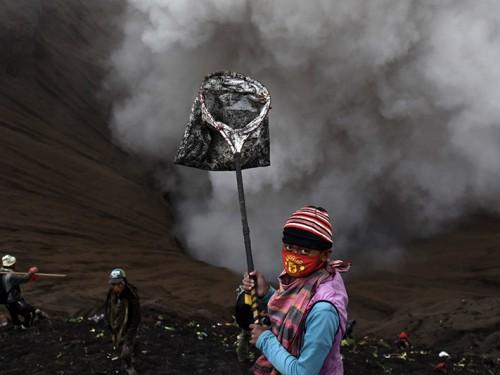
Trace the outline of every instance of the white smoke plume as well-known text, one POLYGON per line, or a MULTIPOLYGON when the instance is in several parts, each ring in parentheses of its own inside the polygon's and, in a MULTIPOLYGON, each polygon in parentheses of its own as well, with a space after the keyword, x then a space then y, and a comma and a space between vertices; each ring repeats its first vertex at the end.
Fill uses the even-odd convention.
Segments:
MULTIPOLYGON (((112 55, 116 75, 130 95, 114 108, 113 134, 126 149, 147 158, 170 163, 183 135, 193 99, 204 76, 214 71, 229 70, 245 73, 267 85, 274 102, 270 113, 271 167, 244 171, 244 179, 256 268, 277 271, 282 225, 292 211, 306 204, 322 205, 334 218, 337 252, 364 247, 379 247, 402 238, 425 236, 460 216, 477 209, 500 210, 500 3, 496 1, 326 0, 129 0, 125 20, 123 45, 112 55)), ((174 196, 180 216, 181 234, 190 251, 199 258, 240 270, 245 268, 242 236, 234 172, 204 172, 178 167, 161 176, 165 186, 174 196)))

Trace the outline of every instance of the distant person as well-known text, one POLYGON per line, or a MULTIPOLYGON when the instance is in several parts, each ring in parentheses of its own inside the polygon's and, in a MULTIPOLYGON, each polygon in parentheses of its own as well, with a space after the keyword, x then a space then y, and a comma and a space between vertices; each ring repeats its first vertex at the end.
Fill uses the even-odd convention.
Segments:
POLYGON ((136 342, 136 337, 139 324, 141 320, 140 307, 140 302, 136 287, 128 282, 125 271, 119 268, 111 270, 109 278, 110 288, 107 295, 105 310, 105 315, 107 323, 111 331, 113 343, 114 347, 120 351, 120 358, 123 360, 127 374, 134 375, 137 373, 133 365, 133 355, 136 342))
POLYGON ((284 270, 279 277, 279 289, 275 290, 259 272, 245 273, 242 286, 248 292, 255 286, 252 276, 257 279, 257 295, 267 301, 267 309, 271 323, 270 327, 257 324, 251 324, 251 341, 262 353, 252 368, 254 374, 311 375, 343 375, 343 365, 340 350, 340 344, 346 328, 348 298, 340 272, 347 271, 349 264, 339 261, 328 262, 333 242, 332 226, 327 211, 321 207, 309 206, 295 211, 284 225, 281 255, 284 270))
POLYGON ((395 345, 397 349, 401 351, 405 351, 411 348, 411 344, 409 339, 409 335, 406 332, 402 331, 398 336, 397 340, 395 341, 395 345))
POLYGON ((35 318, 45 318, 48 316, 40 310, 35 308, 31 305, 23 298, 20 286, 25 283, 36 280, 37 267, 30 267, 26 275, 20 275, 15 273, 16 265, 16 257, 9 255, 2 256, 2 264, 0 276, 0 303, 5 304, 14 326, 24 329, 31 327, 35 318))

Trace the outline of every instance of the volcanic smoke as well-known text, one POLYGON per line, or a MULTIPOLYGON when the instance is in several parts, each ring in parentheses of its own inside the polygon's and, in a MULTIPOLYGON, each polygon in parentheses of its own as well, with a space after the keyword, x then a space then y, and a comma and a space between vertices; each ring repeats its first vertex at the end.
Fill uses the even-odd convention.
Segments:
POLYGON ((482 209, 500 211, 500 80, 500 3, 493 1, 458 1, 350 0, 338 1, 256 0, 130 0, 123 20, 124 42, 113 54, 113 84, 119 82, 130 94, 114 108, 113 132, 116 140, 130 152, 169 168, 157 170, 163 187, 172 197, 180 217, 179 232, 193 256, 238 270, 244 269, 242 237, 234 174, 230 172, 206 172, 170 166, 185 129, 193 99, 204 76, 214 71, 229 70, 247 74, 267 85, 273 99, 270 117, 271 145, 271 166, 243 172, 256 268, 276 272, 278 263, 269 263, 268 252, 280 249, 282 225, 291 212, 306 204, 320 205, 330 210, 336 233, 335 250, 344 254, 362 247, 385 247, 402 239, 426 236, 470 212, 482 209))

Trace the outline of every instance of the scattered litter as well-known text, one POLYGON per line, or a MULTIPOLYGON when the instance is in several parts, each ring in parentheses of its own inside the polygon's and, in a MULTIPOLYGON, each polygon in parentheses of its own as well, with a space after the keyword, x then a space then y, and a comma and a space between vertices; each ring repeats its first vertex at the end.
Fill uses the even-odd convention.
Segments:
POLYGON ((367 344, 368 344, 368 338, 369 340, 368 336, 364 336, 358 343, 358 345, 363 346, 367 344))
POLYGON ((459 362, 455 364, 455 366, 460 367, 465 367, 466 363, 466 359, 463 357, 462 357, 459 362))
POLYGON ((90 321, 94 321, 92 322, 97 323, 103 319, 104 319, 104 314, 96 314, 90 317, 88 317, 89 322, 90 321))
MULTIPOLYGON (((233 345, 236 335, 242 331, 225 326, 225 322, 192 321, 189 328, 185 325, 190 321, 178 320, 167 315, 159 321, 157 312, 142 325, 141 332, 144 336, 137 354, 149 363, 171 369, 175 366, 174 361, 179 360, 179 363, 193 364, 198 369, 206 369, 213 353, 221 363, 221 368, 210 368, 211 373, 218 374, 227 359, 228 369, 236 360, 244 366, 251 363, 260 353, 245 341, 240 354, 233 345), (175 343, 169 351, 165 362, 163 343, 175 343), (161 324, 155 327, 156 321, 161 324), (201 353, 196 348, 202 348, 201 353)), ((343 339, 342 344, 346 363, 350 366, 349 373, 364 374, 375 372, 386 375, 394 375, 419 372, 438 375, 448 375, 464 373, 487 375, 499 374, 497 367, 500 363, 497 355, 485 354, 481 356, 453 351, 453 354, 444 350, 445 346, 431 348, 420 346, 418 336, 414 338, 412 332, 402 332, 401 337, 397 331, 394 339, 411 340, 413 347, 401 350, 395 348, 392 341, 371 336, 360 336, 354 339, 343 339), (412 336, 408 339, 408 333, 412 336)), ((47 336, 51 347, 46 349, 47 359, 52 359, 51 363, 39 368, 32 361, 29 373, 52 373, 56 375, 58 368, 64 368, 66 373, 87 373, 82 368, 90 363, 95 366, 96 374, 115 374, 115 370, 122 367, 119 348, 113 351, 108 332, 103 323, 95 324, 93 318, 98 319, 100 315, 86 314, 81 324, 73 324, 66 321, 54 321, 53 326, 44 322, 32 330, 30 337, 38 342, 45 331, 52 331, 47 336), (65 329, 63 333, 54 329, 65 329), (54 370, 53 365, 59 367, 54 370)), ((4 339, 12 339, 7 332, 0 331, 0 342, 4 339)), ((75 314, 73 322, 80 321, 75 314)), ((234 367, 236 374, 239 368, 234 367)))
POLYGON ((355 340, 352 338, 346 338, 341 340, 341 345, 342 347, 346 347, 351 346, 355 344, 355 340))
POLYGON ((197 337, 199 340, 203 340, 206 337, 208 337, 208 334, 205 332, 201 331, 197 331, 196 333, 197 337))
POLYGON ((74 318, 70 318, 69 317, 68 322, 73 323, 79 323, 83 322, 84 319, 83 316, 79 316, 74 318))
POLYGON ((442 351, 438 354, 439 358, 450 358, 450 356, 447 352, 443 351, 442 351))

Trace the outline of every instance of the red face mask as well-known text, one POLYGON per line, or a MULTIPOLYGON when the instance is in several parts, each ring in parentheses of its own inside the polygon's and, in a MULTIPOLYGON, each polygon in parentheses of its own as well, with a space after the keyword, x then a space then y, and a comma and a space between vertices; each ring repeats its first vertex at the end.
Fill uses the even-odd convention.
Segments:
POLYGON ((321 258, 322 254, 321 253, 317 255, 313 256, 309 255, 298 254, 288 251, 283 247, 282 250, 282 261, 285 272, 290 276, 297 277, 302 277, 306 276, 319 269, 323 267, 325 263, 321 258))

